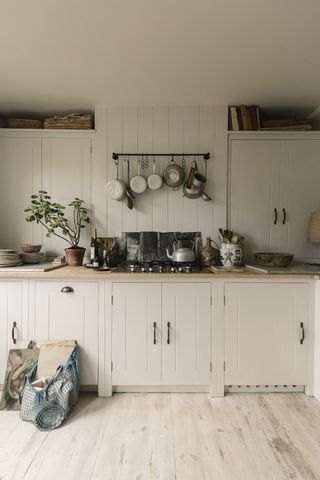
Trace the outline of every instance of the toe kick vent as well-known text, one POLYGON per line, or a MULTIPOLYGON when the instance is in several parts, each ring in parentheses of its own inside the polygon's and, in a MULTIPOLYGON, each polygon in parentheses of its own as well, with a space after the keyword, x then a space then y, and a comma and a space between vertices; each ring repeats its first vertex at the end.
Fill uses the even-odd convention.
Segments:
POLYGON ((302 385, 225 385, 225 392, 233 393, 238 392, 236 393, 243 392, 250 393, 261 392, 304 392, 306 386, 302 385))

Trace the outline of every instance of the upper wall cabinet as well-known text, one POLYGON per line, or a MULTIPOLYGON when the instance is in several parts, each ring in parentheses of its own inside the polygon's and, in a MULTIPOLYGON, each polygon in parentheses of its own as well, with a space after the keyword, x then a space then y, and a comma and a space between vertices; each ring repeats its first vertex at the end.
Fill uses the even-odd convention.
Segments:
POLYGON ((25 221, 25 214, 24 210, 30 199, 31 194, 41 188, 41 138, 25 138, 9 137, 7 138, 0 138, 0 216, 1 223, 0 242, 0 248, 17 248, 22 243, 41 243, 41 230, 36 224, 28 225, 25 221))
MULTIPOLYGON (((67 247, 67 243, 55 237, 47 238, 41 227, 35 224, 29 224, 25 222, 25 209, 30 200, 31 195, 41 189, 47 190, 51 195, 54 201, 66 205, 76 197, 83 199, 90 210, 91 206, 91 169, 92 145, 93 137, 91 132, 61 132, 40 130, 36 131, 8 131, 2 130, 0 134, 0 217, 1 221, 0 242, 0 248, 18 248, 21 243, 43 243, 43 250, 50 254, 63 254, 63 250, 67 247)), ((86 231, 82 234, 81 243, 84 246, 88 245, 90 232, 86 231)))
MULTIPOLYGON (((42 138, 42 145, 43 189, 49 192, 53 200, 67 206, 76 196, 85 201, 86 205, 90 208, 91 198, 91 138, 42 138)), ((44 247, 48 253, 63 253, 64 248, 68 247, 68 244, 56 237, 49 238, 44 237, 44 247)), ((80 245, 85 246, 89 245, 90 231, 84 231, 81 236, 80 245)))
POLYGON ((231 138, 229 147, 229 196, 228 223, 231 228, 241 232, 246 239, 245 248, 248 260, 252 260, 252 254, 257 251, 272 250, 293 253, 297 259, 311 259, 319 256, 319 249, 306 241, 307 229, 310 212, 320 209, 320 192, 318 185, 320 174, 320 137, 310 136, 305 138, 301 135, 290 139, 271 136, 267 138, 259 137, 231 138))

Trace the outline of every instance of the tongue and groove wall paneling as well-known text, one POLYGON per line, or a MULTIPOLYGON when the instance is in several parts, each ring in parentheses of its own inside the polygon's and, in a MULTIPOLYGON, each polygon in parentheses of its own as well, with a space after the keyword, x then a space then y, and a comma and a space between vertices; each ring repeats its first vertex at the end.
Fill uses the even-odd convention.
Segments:
MULTIPOLYGON (((200 107, 183 107, 183 151, 199 153, 199 145, 200 107)), ((191 231, 198 230, 198 204, 200 200, 203 204, 203 199, 188 199, 187 197, 183 197, 182 222, 182 231, 191 231)), ((186 175, 188 175, 190 164, 193 159, 189 157, 186 163, 186 175)), ((202 168, 202 159, 196 159, 199 168, 202 168)))
MULTIPOLYGON (((138 143, 138 151, 153 152, 154 137, 153 134, 153 111, 152 107, 144 107, 142 108, 138 108, 138 135, 137 139, 138 143)), ((149 188, 147 191, 140 196, 137 196, 137 200, 136 204, 138 213, 138 231, 152 231, 153 227, 153 193, 149 188)), ((152 171, 152 165, 153 157, 148 157, 148 168, 142 169, 141 173, 147 178, 152 171)))
MULTIPOLYGON (((169 108, 169 151, 174 152, 183 152, 183 141, 184 109, 180 106, 169 108)), ((183 231, 183 199, 181 190, 178 191, 168 188, 168 231, 183 231)))
MULTIPOLYGON (((106 196, 106 185, 107 181, 116 178, 116 167, 112 158, 112 153, 115 151, 123 151, 124 134, 126 134, 127 129, 124 129, 124 117, 122 108, 114 107, 106 110, 107 118, 107 177, 104 181, 105 187, 105 191, 104 195, 106 196)), ((120 236, 123 226, 123 202, 110 199, 107 199, 107 215, 106 219, 107 227, 107 235, 112 236, 120 236)), ((121 163, 119 163, 119 178, 122 178, 122 171, 121 163)))
MULTIPOLYGON (((149 191, 137 197, 134 209, 130 211, 124 201, 107 200, 106 221, 108 235, 120 235, 122 231, 140 231, 144 230, 163 231, 191 231, 200 230, 204 235, 216 236, 217 227, 226 223, 227 124, 227 106, 213 106, 111 107, 98 107, 99 113, 96 117, 97 140, 96 145, 96 156, 101 159, 106 158, 107 168, 106 167, 107 179, 100 178, 98 182, 106 182, 115 177, 116 172, 112 158, 112 152, 157 152, 161 153, 180 152, 210 152, 212 156, 208 162, 208 182, 207 193, 213 197, 213 202, 205 202, 201 199, 191 200, 183 197, 182 188, 175 192, 166 186, 156 192, 149 191), (107 135, 107 140, 98 140, 102 135, 107 135)), ((157 158, 157 169, 161 174, 169 161, 169 159, 157 158)), ((131 177, 137 173, 137 157, 132 157, 130 163, 131 177)), ((142 169, 141 173, 147 177, 152 171, 152 157, 149 157, 149 168, 142 169)), ((186 175, 188 173, 192 157, 186 160, 186 175)), ((128 172, 119 170, 120 174, 126 181, 128 172)), ((203 160, 198 160, 199 169, 203 170, 203 160)), ((102 191, 100 184, 98 191, 102 191)))
MULTIPOLYGON (((169 114, 168 116, 169 108, 167 107, 153 108, 153 130, 154 152, 161 153, 167 153, 169 150, 169 114)), ((168 190, 167 186, 163 186, 160 190, 153 192, 153 231, 168 231, 168 190)), ((156 159, 156 169, 157 173, 162 173, 163 160, 156 159)))
MULTIPOLYGON (((200 152, 207 150, 214 153, 214 107, 210 106, 205 106, 200 108, 199 115, 199 143, 198 148, 200 152)), ((198 230, 201 231, 204 239, 208 236, 212 236, 214 225, 214 207, 215 203, 210 202, 205 202, 201 199, 198 199, 197 207, 198 230)), ((215 166, 216 160, 214 155, 207 163, 207 174, 206 193, 212 197, 214 202, 215 202, 214 194, 215 194, 213 186, 215 182, 215 166)), ((205 167, 204 166, 204 161, 199 162, 201 169, 202 174, 205 167)))

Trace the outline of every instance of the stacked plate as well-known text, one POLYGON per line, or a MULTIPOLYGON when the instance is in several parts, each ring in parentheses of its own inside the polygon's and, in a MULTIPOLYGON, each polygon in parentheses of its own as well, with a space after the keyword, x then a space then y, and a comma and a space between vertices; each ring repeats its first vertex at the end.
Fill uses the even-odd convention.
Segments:
POLYGON ((40 252, 36 252, 32 253, 21 253, 20 255, 22 260, 24 264, 36 264, 41 263, 44 259, 44 253, 40 252))
POLYGON ((14 266, 21 265, 21 261, 20 256, 15 250, 11 249, 0 249, 0 267, 12 267, 14 266))

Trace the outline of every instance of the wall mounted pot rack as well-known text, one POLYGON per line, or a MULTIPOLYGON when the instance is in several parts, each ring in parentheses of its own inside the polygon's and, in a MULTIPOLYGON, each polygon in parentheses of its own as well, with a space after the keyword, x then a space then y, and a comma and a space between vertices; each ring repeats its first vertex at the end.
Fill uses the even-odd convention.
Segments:
POLYGON ((204 153, 119 153, 113 152, 112 157, 115 162, 119 160, 119 158, 124 157, 171 157, 172 161, 175 157, 203 157, 203 160, 209 160, 210 156, 210 152, 204 153))

